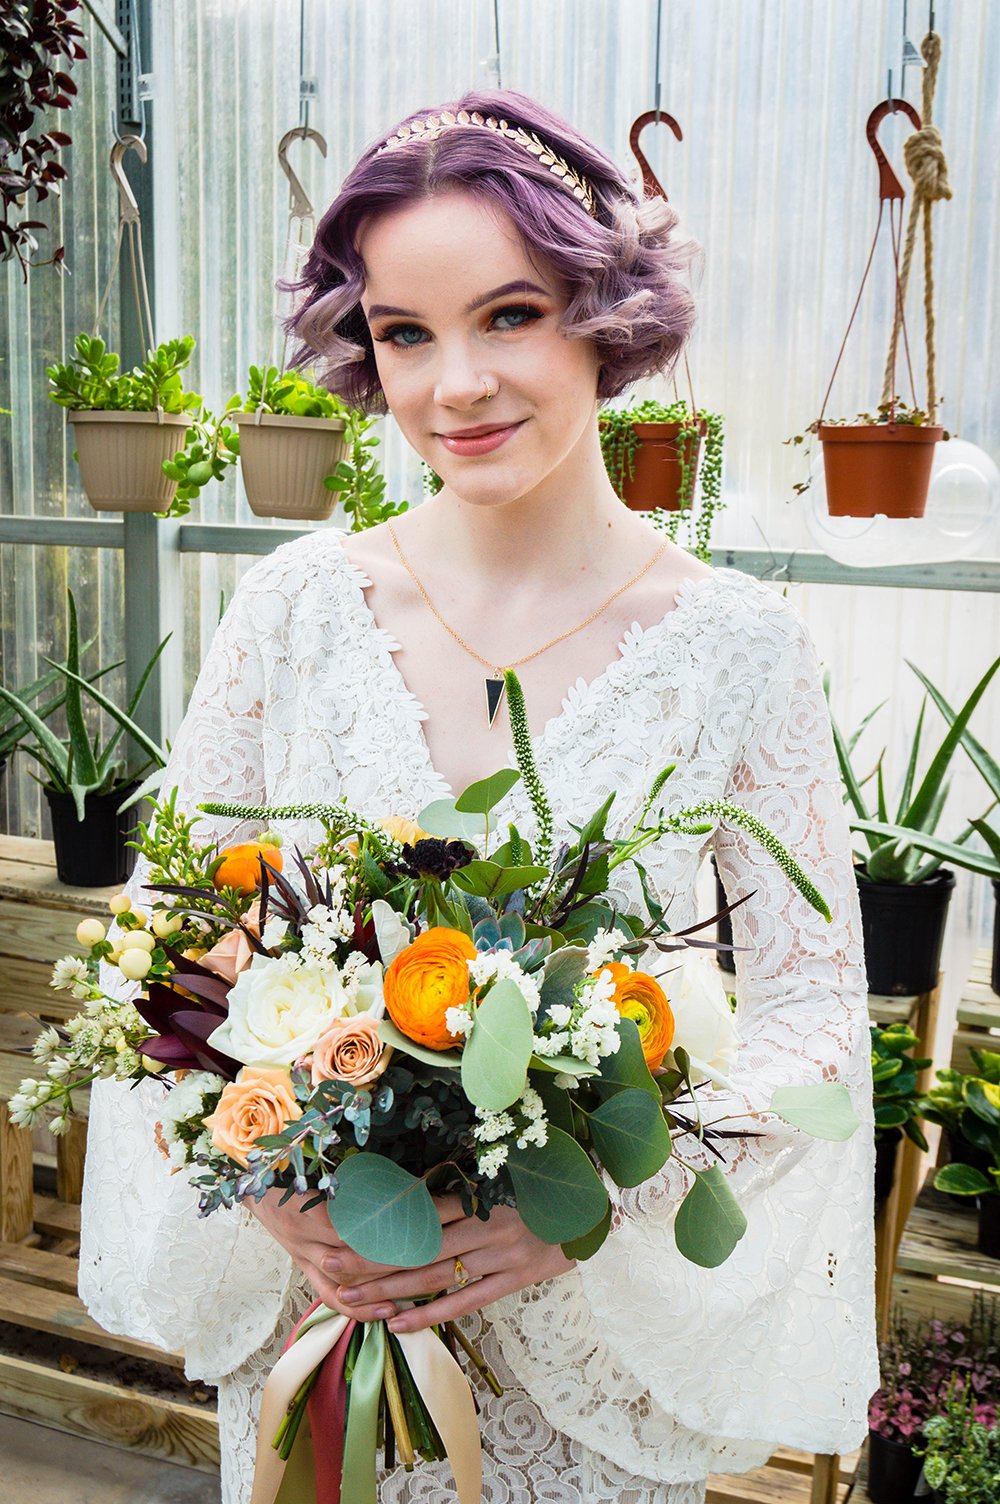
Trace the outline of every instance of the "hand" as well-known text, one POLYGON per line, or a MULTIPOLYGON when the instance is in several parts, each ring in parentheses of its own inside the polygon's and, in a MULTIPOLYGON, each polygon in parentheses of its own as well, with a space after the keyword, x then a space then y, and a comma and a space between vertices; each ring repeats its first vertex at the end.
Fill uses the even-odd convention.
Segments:
MULTIPOLYGON (((370 1279, 377 1274, 386 1275, 397 1272, 394 1265, 369 1264, 361 1259, 339 1238, 328 1214, 326 1204, 318 1203, 307 1211, 300 1210, 306 1196, 293 1195, 283 1206, 279 1205, 284 1192, 278 1188, 270 1188, 259 1202, 249 1197, 246 1203, 266 1229, 285 1250, 308 1279, 315 1295, 330 1307, 345 1315, 352 1316, 355 1312, 338 1301, 338 1276, 341 1261, 348 1257, 352 1271, 356 1265, 364 1265, 370 1279)), ((392 1315, 396 1307, 385 1305, 385 1315, 392 1315)))
POLYGON ((363 1320, 385 1319, 388 1301, 411 1299, 445 1290, 456 1284, 456 1259, 460 1259, 472 1282, 440 1298, 394 1315, 390 1310, 389 1329, 394 1332, 410 1332, 472 1313, 502 1296, 573 1270, 576 1261, 566 1258, 559 1245, 547 1244, 529 1231, 514 1208, 494 1207, 487 1222, 463 1214, 459 1196, 435 1197, 443 1225, 442 1249, 437 1261, 421 1268, 386 1271, 384 1267, 369 1263, 341 1246, 333 1256, 339 1272, 338 1307, 363 1320))

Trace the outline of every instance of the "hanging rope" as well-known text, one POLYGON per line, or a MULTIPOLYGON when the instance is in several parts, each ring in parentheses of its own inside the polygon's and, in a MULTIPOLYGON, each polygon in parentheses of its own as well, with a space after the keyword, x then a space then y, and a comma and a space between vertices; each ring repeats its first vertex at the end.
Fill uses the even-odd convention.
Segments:
POLYGON ((918 224, 922 222, 924 249, 924 299, 926 344, 928 420, 932 424, 937 423, 936 358, 935 337, 932 209, 934 202, 952 197, 940 132, 931 122, 933 102, 942 53, 942 43, 939 35, 932 31, 923 38, 920 49, 926 65, 922 81, 921 129, 913 133, 904 144, 904 160, 914 185, 902 266, 899 276, 899 293, 883 382, 882 403, 892 402, 896 353, 918 224))

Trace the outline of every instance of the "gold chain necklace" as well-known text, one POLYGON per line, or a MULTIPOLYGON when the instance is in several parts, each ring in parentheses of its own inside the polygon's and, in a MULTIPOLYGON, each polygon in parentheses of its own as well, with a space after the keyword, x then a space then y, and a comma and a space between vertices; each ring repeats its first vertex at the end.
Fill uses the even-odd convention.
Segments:
POLYGON ((537 657, 547 650, 583 629, 601 615, 615 599, 645 575, 664 553, 669 541, 666 537, 660 547, 642 570, 616 589, 597 609, 576 626, 558 635, 536 650, 504 666, 498 665, 477 653, 443 618, 433 604, 427 592, 403 554, 391 522, 387 522, 389 534, 401 562, 436 619, 462 648, 480 663, 493 671, 485 680, 488 723, 492 726, 504 696, 505 682, 503 675, 506 669, 513 669, 537 657))

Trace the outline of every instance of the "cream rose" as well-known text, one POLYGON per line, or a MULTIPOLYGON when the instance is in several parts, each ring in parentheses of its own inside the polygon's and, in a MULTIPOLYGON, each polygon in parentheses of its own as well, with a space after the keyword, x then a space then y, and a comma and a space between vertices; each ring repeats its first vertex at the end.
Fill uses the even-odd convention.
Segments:
POLYGON ((226 1085, 214 1112, 203 1120, 210 1133, 213 1146, 247 1168, 249 1152, 261 1137, 280 1133, 286 1125, 302 1116, 302 1108, 296 1100, 288 1071, 284 1069, 246 1067, 235 1081, 226 1085))
POLYGON ((379 1036, 378 1021, 369 1014, 363 1013, 356 1016, 335 1019, 319 1038, 313 1050, 311 1062, 311 1079, 314 1086, 323 1080, 337 1079, 356 1086, 368 1085, 385 1071, 392 1053, 391 1047, 385 1046, 379 1036))
POLYGON ((692 1078, 697 1081, 729 1069, 735 1061, 739 1043, 739 1035, 721 974, 715 965, 688 950, 679 966, 667 973, 663 979, 668 991, 675 1022, 675 1031, 671 1048, 685 1048, 692 1060, 692 1078))
POLYGON ((228 995, 229 1016, 210 1036, 211 1045, 248 1066, 288 1066, 309 1052, 332 1021, 352 1009, 338 973, 301 960, 295 953, 288 953, 276 959, 256 954, 250 966, 239 974, 228 995))

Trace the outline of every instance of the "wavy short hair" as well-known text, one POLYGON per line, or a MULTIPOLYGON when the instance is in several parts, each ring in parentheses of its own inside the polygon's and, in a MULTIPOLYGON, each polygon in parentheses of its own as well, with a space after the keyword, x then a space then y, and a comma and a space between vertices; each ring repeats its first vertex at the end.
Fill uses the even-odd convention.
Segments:
POLYGON ((388 134, 364 151, 320 222, 300 279, 277 284, 298 297, 284 328, 294 339, 290 365, 315 369, 318 380, 352 406, 373 414, 387 411, 375 361, 373 344, 360 302, 366 273, 356 245, 361 227, 373 218, 444 191, 463 190, 508 215, 531 258, 548 263, 570 291, 561 326, 565 336, 592 340, 601 360, 597 397, 611 399, 641 378, 673 370, 696 319, 694 300, 683 273, 700 254, 698 243, 677 233, 678 214, 662 197, 639 198, 621 170, 579 132, 533 99, 511 90, 469 92, 455 103, 417 112, 400 124, 435 112, 464 110, 502 118, 537 135, 591 184, 596 209, 593 215, 531 154, 494 131, 481 128, 456 129, 377 155, 388 134))

